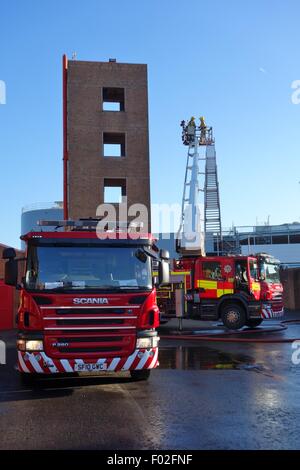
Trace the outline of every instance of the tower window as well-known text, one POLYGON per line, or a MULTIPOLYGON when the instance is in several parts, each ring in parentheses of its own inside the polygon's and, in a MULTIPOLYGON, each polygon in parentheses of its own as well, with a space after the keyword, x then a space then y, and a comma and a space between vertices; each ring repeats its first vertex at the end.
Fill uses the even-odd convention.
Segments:
POLYGON ((126 194, 126 179, 114 178, 105 178, 104 181, 104 203, 121 203, 122 201, 122 197, 127 195, 126 194))
POLYGON ((103 87, 102 91, 103 111, 116 111, 114 112, 124 111, 125 109, 124 88, 115 88, 103 87))
POLYGON ((125 155, 125 134, 123 133, 112 133, 104 132, 103 135, 103 153, 104 157, 124 157, 125 155))

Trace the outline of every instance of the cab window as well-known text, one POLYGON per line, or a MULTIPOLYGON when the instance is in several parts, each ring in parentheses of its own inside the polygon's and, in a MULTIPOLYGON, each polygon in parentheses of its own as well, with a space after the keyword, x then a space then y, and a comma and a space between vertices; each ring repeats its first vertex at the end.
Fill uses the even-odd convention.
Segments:
POLYGON ((235 264, 236 275, 236 279, 239 284, 246 284, 248 283, 247 268, 247 261, 245 260, 238 260, 235 264))
POLYGON ((249 264, 251 279, 256 280, 258 279, 258 269, 257 262, 254 260, 249 260, 249 264))
POLYGON ((202 265, 202 269, 203 277, 204 279, 215 280, 221 280, 222 278, 221 267, 221 263, 219 262, 212 261, 208 262, 203 262, 202 265))

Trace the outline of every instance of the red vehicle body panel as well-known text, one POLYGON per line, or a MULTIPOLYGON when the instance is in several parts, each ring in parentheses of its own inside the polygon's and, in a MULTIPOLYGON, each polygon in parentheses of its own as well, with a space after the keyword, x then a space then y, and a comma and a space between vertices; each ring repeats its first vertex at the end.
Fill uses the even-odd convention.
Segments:
MULTIPOLYGON (((105 370, 111 371, 149 369, 157 367, 158 363, 158 347, 146 349, 136 347, 137 336, 145 331, 154 331, 159 325, 159 311, 156 301, 156 290, 154 286, 151 291, 107 293, 103 291, 91 293, 76 291, 72 293, 57 293, 49 291, 27 291, 21 288, 20 303, 18 314, 18 327, 22 338, 29 339, 43 339, 44 351, 18 351, 18 366, 20 371, 24 373, 62 373, 78 371, 78 367, 84 363, 99 365, 105 364, 105 370)), ((27 242, 34 239, 80 240, 89 239, 98 239, 96 231, 65 231, 63 232, 31 232, 21 238, 27 242)), ((109 240, 125 240, 129 238, 128 233, 121 232, 107 233, 109 240)), ((145 245, 151 245, 155 240, 151 234, 139 234, 135 238, 139 240, 145 240, 145 245)))
MULTIPOLYGON (((174 261, 174 267, 171 273, 171 284, 158 292, 159 304, 162 313, 168 315, 168 310, 172 316, 175 312, 175 289, 180 287, 184 289, 187 302, 195 302, 199 304, 212 301, 215 302, 216 314, 216 318, 219 304, 225 297, 231 298, 242 293, 245 304, 250 304, 258 306, 254 311, 254 318, 258 317, 265 319, 280 317, 284 314, 283 303, 283 288, 281 284, 267 283, 253 278, 249 267, 251 262, 257 263, 257 258, 254 256, 233 256, 184 257, 174 261), (248 292, 239 289, 236 282, 236 263, 241 262, 247 264, 248 292), (219 276, 210 278, 205 271, 205 263, 217 263, 220 267, 219 276)), ((189 310, 186 302, 185 311, 189 310)))
POLYGON ((0 330, 12 329, 14 325, 13 313, 14 307, 14 294, 15 290, 13 287, 5 285, 4 281, 0 280, 0 330))

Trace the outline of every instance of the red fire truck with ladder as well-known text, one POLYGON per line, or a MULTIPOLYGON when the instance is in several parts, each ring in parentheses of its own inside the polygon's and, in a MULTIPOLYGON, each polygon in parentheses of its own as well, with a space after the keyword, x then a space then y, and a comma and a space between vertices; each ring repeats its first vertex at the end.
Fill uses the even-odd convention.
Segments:
POLYGON ((24 381, 40 375, 100 371, 129 371, 133 379, 148 379, 151 370, 158 365, 158 347, 159 339, 156 329, 159 324, 159 311, 156 299, 156 286, 169 282, 169 264, 167 251, 158 249, 152 235, 139 233, 131 234, 129 229, 110 232, 107 236, 99 238, 97 231, 98 220, 44 221, 39 225, 57 227, 56 231, 31 232, 21 237, 26 243, 26 264, 22 279, 18 282, 18 262, 14 249, 8 248, 3 251, 3 258, 7 259, 5 267, 5 284, 16 286, 20 291, 20 303, 17 316, 18 336, 17 342, 18 356, 18 368, 24 381), (155 261, 158 266, 158 279, 152 276, 152 265, 155 261))
POLYGON ((283 316, 283 290, 279 275, 280 262, 270 255, 263 253, 247 256, 233 254, 212 256, 205 256, 205 235, 212 241, 216 238, 221 247, 221 223, 216 158, 212 128, 207 126, 202 116, 198 126, 193 117, 188 123, 181 121, 183 145, 188 146, 188 151, 182 205, 181 221, 176 240, 176 250, 181 256, 174 261, 170 284, 159 290, 159 306, 162 317, 166 319, 175 315, 176 294, 180 289, 183 294, 184 304, 182 310, 187 317, 205 320, 216 320, 221 319, 227 328, 235 330, 244 326, 255 327, 261 324, 264 319, 274 318, 283 316), (201 213, 199 204, 200 176, 204 174, 204 234, 201 225, 201 213), (200 172, 200 160, 205 161, 205 172, 200 172), (205 154, 201 153, 205 148, 205 154))

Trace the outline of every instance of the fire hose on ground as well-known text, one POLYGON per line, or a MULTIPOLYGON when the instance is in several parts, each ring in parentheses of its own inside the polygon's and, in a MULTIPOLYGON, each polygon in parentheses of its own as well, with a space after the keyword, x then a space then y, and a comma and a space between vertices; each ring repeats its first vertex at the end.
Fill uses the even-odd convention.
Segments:
POLYGON ((238 331, 230 331, 226 333, 222 336, 213 334, 209 334, 205 335, 201 334, 195 334, 194 331, 189 334, 160 334, 162 339, 181 340, 191 340, 211 342, 221 342, 244 343, 291 343, 295 341, 300 341, 300 337, 296 338, 252 338, 230 337, 230 336, 239 334, 239 336, 245 334, 253 333, 257 334, 276 333, 286 330, 288 328, 287 324, 300 324, 300 320, 294 319, 282 321, 275 327, 268 330, 262 329, 249 329, 238 331))

